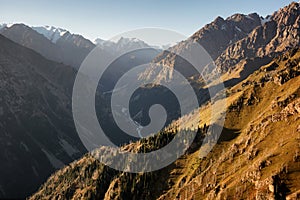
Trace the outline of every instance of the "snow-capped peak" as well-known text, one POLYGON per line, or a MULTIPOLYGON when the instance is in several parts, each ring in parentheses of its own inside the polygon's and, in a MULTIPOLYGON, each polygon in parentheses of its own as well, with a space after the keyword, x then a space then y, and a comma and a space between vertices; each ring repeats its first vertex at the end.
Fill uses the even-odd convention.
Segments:
POLYGON ((106 49, 111 49, 112 51, 121 52, 125 50, 137 48, 148 48, 150 47, 156 49, 164 50, 169 48, 177 44, 177 42, 166 44, 158 45, 150 45, 141 39, 135 38, 119 37, 121 38, 115 38, 112 40, 105 40, 98 38, 93 41, 94 44, 101 48, 106 49))
POLYGON ((97 45, 99 45, 105 47, 110 47, 114 45, 115 45, 115 43, 109 40, 105 40, 98 38, 94 40, 93 43, 97 45))
POLYGON ((143 41, 136 38, 128 38, 122 37, 118 39, 120 40, 115 41, 109 40, 104 40, 97 38, 98 39, 94 40, 94 43, 100 47, 105 48, 110 48, 115 50, 116 51, 121 51, 125 49, 129 49, 134 47, 139 48, 143 48, 148 47, 150 46, 143 41))
POLYGON ((121 45, 125 44, 125 45, 129 43, 141 43, 145 44, 145 42, 136 38, 126 38, 122 37, 118 40, 117 44, 121 45))
POLYGON ((34 30, 43 35, 48 39, 54 43, 56 43, 58 39, 62 37, 64 34, 68 32, 69 31, 59 28, 58 28, 51 26, 38 26, 36 27, 30 27, 34 30))
POLYGON ((127 38, 121 37, 116 44, 116 49, 119 51, 123 51, 124 49, 129 50, 127 49, 143 48, 147 48, 150 46, 143 41, 136 38, 127 38))

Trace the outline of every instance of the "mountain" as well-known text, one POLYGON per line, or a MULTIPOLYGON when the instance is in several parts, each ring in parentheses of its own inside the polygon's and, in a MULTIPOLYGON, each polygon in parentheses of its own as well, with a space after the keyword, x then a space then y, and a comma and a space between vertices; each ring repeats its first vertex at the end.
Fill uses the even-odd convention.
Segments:
MULTIPOLYGON (((56 43, 58 39, 59 39, 67 33, 69 31, 59 28, 58 28, 51 26, 38 26, 36 27, 30 27, 34 30, 39 33, 43 35, 49 40, 54 43, 56 43)), ((69 32, 68 34, 70 34, 69 32)))
MULTIPOLYGON (((202 72, 203 76, 213 76, 217 73, 225 74, 228 73, 228 75, 223 77, 224 81, 228 81, 236 76, 242 80, 263 64, 268 63, 274 56, 299 45, 299 11, 299 3, 294 2, 289 5, 281 9, 270 16, 263 18, 254 13, 248 15, 236 14, 226 19, 219 17, 211 23, 201 29, 186 40, 171 48, 175 52, 192 52, 194 48, 194 42, 199 42, 209 54, 215 62, 216 69, 210 69, 211 65, 203 66, 202 72)), ((179 57, 168 51, 163 51, 153 62, 153 67, 141 74, 141 79, 154 78, 150 76, 157 69, 156 64, 165 66, 158 77, 153 77, 159 82, 167 78, 167 74, 172 74, 172 70, 175 69, 183 73, 187 78, 194 75, 191 64, 179 57)))
MULTIPOLYGON (((184 124, 180 131, 197 130, 197 135, 193 143, 183 156, 165 168, 153 172, 143 173, 129 173, 117 171, 106 166, 89 154, 63 168, 52 175, 30 199, 47 199, 52 198, 75 199, 172 199, 300 199, 299 151, 300 125, 300 68, 299 31, 299 3, 294 2, 264 19, 256 14, 243 15, 237 14, 225 19, 219 17, 186 40, 171 48, 176 52, 193 53, 193 41, 200 43, 212 57, 216 64, 216 69, 211 69, 209 65, 204 65, 202 74, 212 78, 216 72, 220 72, 225 85, 226 96, 218 96, 218 90, 215 95, 215 105, 226 105, 226 116, 221 135, 213 149, 205 157, 201 157, 204 151, 211 148, 211 142, 203 140, 205 136, 210 135, 209 127, 220 128, 217 120, 211 122, 211 103, 208 97, 207 88, 216 86, 214 82, 210 82, 208 86, 203 85, 203 80, 195 75, 190 64, 172 53, 164 51, 154 59, 150 68, 141 74, 140 79, 170 80, 173 76, 169 76, 174 68, 183 73, 193 85, 194 89, 202 100, 200 107, 189 114, 170 122, 166 128, 154 135, 122 146, 122 150, 126 151, 143 153, 156 150, 168 144, 179 131, 178 124, 184 124), (161 64, 165 67, 157 77, 150 77, 157 68, 156 64, 161 64)), ((166 103, 173 103, 173 101, 153 91, 159 88, 156 84, 150 86, 152 93, 145 93, 150 88, 143 88, 135 94, 145 96, 147 100, 139 103, 134 102, 135 106, 151 104, 147 101, 158 97, 166 103)), ((97 150, 100 155, 110 150, 102 147, 97 150)))
MULTIPOLYGON (((225 19, 218 17, 211 23, 206 25, 186 40, 181 42, 174 46, 170 48, 173 52, 182 53, 192 51, 194 42, 200 43, 212 58, 214 60, 219 57, 222 52, 230 45, 236 42, 245 37, 255 28, 261 25, 261 17, 255 13, 247 15, 237 14, 225 19)), ((189 69, 193 67, 181 58, 177 56, 170 52, 170 50, 165 50, 153 60, 153 69, 149 69, 141 76, 143 79, 152 78, 149 74, 156 69, 155 65, 157 64, 169 67, 166 70, 172 71, 172 67, 184 74, 188 77, 194 75, 194 71, 189 69)), ((162 72, 156 79, 161 80, 166 79, 166 74, 162 72)))
MULTIPOLYGON (((88 54, 94 44, 86 40, 81 35, 72 35, 67 31, 50 27, 31 27, 21 24, 3 25, 0 36, 0 63, 1 85, 0 92, 2 97, 0 103, 0 129, 3 134, 0 138, 2 148, 1 161, 6 164, 1 165, 0 198, 23 198, 31 193, 55 170, 83 155, 86 151, 78 137, 73 121, 71 103, 73 85, 77 71, 71 67, 50 60, 61 59, 65 62, 68 57, 71 62, 76 61, 75 57, 83 60, 85 57, 75 56, 88 54), (41 55, 54 56, 48 60, 41 55), (10 36, 14 42, 2 35, 10 36)), ((150 62, 159 52, 154 49, 147 49, 127 53, 116 60, 108 70, 104 79, 99 82, 99 91, 95 97, 102 103, 95 106, 100 118, 105 118, 106 123, 104 127, 110 130, 116 130, 110 136, 115 143, 125 143, 132 139, 125 136, 121 137, 117 134, 121 131, 114 128, 116 126, 108 116, 105 100, 109 101, 109 94, 104 96, 101 94, 107 92, 123 73, 138 65, 150 62)), ((149 47, 144 42, 135 39, 121 38, 113 50, 98 48, 101 54, 110 57, 122 50, 130 51, 134 48, 149 47)))
MULTIPOLYGON (((209 104, 203 106, 191 114, 180 119, 185 129, 189 130, 193 127, 199 127, 196 138, 188 151, 171 165, 157 171, 146 173, 125 173, 114 170, 104 165, 89 154, 58 171, 51 176, 30 199, 47 199, 52 198, 75 199, 165 199, 276 199, 296 199, 300 197, 299 173, 300 151, 299 145, 300 129, 300 49, 294 49, 283 54, 257 70, 247 78, 226 91, 227 97, 218 99, 217 103, 227 102, 226 107, 227 113, 223 130, 217 144, 206 157, 200 158, 203 137, 209 127, 216 124, 210 124, 210 119, 205 117, 205 113, 209 113, 211 108, 209 104), (200 112, 204 115, 199 124, 198 117, 200 112)), ((178 131, 176 121, 163 131, 153 136, 124 146, 122 150, 137 152, 148 152, 166 145, 178 131)), ((205 143, 204 147, 211 144, 205 143)))
POLYGON ((103 40, 99 38, 98 38, 94 40, 94 44, 101 46, 104 48, 109 48, 113 47, 114 49, 118 49, 124 51, 122 48, 127 48, 127 46, 134 46, 137 48, 148 48, 150 47, 159 50, 164 50, 169 48, 175 45, 170 44, 167 44, 159 46, 153 45, 148 44, 141 40, 136 38, 128 38, 120 37, 120 39, 116 42, 108 40, 103 40))
POLYGON ((76 132, 72 117, 71 104, 71 98, 73 83, 75 79, 76 71, 69 67, 46 59, 34 51, 21 46, 6 38, 0 34, 0 95, 1 93, 0 102, 0 147, 1 151, 0 155, 1 161, 0 170, 0 198, 23 198, 37 189, 38 185, 45 181, 48 176, 55 170, 83 155, 86 151, 81 142, 76 132))
POLYGON ((142 48, 151 48, 151 46, 150 46, 143 41, 136 38, 127 38, 121 37, 117 42, 107 41, 99 39, 99 38, 95 40, 95 44, 99 47, 100 47, 108 51, 114 52, 117 53, 122 53, 129 52, 130 50, 142 48))
POLYGON ((113 55, 120 53, 125 53, 137 48, 150 48, 150 46, 144 42, 138 39, 134 38, 125 38, 121 37, 116 43, 114 42, 102 40, 98 38, 94 42, 94 43, 80 35, 76 34, 72 34, 68 31, 64 29, 51 26, 38 26, 30 27, 26 25, 22 24, 2 24, 0 27, 0 33, 6 37, 21 45, 31 49, 39 53, 43 56, 48 59, 68 65, 78 69, 83 61, 90 52, 97 46, 105 50, 107 54, 113 55))
POLYGON ((236 67, 243 61, 250 57, 257 57, 261 58, 268 57, 272 57, 272 55, 284 52, 288 49, 291 49, 299 45, 300 41, 300 16, 299 18, 300 12, 299 3, 294 3, 287 6, 274 13, 273 15, 269 17, 269 20, 262 25, 256 28, 246 37, 234 44, 229 46, 216 60, 216 64, 221 71, 224 72, 230 70, 232 70, 236 67))
POLYGON ((80 35, 72 34, 68 31, 52 27, 30 27, 23 24, 14 24, 10 26, 5 26, 0 30, 0 34, 1 34, 15 42, 21 45, 34 50, 42 55, 46 58, 54 61, 59 62, 72 66, 77 69, 81 64, 84 59, 87 55, 95 46, 92 42, 86 39, 80 35))

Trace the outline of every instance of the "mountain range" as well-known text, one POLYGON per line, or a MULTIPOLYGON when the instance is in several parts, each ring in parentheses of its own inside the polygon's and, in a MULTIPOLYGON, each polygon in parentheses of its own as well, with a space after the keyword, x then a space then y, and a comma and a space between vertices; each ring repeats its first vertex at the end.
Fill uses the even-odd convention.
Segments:
MULTIPOLYGON (((72 91, 78 68, 85 57, 97 45, 79 35, 74 35, 64 30, 51 27, 30 27, 23 24, 7 24, 0 27, 0 44, 1 87, 0 126, 1 134, 0 138, 1 144, 1 164, 0 198, 23 198, 35 191, 38 187, 51 173, 74 160, 79 158, 87 152, 80 140, 76 131, 72 116, 72 91)), ((131 65, 136 65, 151 61, 158 54, 154 49, 141 53, 132 53, 116 60, 114 67, 118 67, 118 71, 108 71, 108 79, 99 83, 103 91, 107 91, 116 76, 131 65)), ((117 43, 110 42, 110 47, 98 44, 98 49, 105 49, 105 56, 112 56, 121 50, 128 51, 134 48, 148 48, 148 44, 136 39, 121 38, 117 43)), ((104 105, 97 105, 97 113, 107 113, 104 105)), ((118 143, 130 140, 110 134, 118 143)), ((113 125, 106 117, 106 129, 112 129, 113 125)), ((102 102, 100 93, 97 97, 102 102)))
POLYGON ((144 48, 151 47, 143 41, 133 38, 121 38, 116 42, 109 41, 105 41, 100 39, 96 39, 94 43, 80 35, 76 34, 72 34, 68 31, 60 28, 56 28, 51 26, 47 26, 31 27, 24 24, 4 24, 0 26, 0 34, 17 43, 23 46, 33 50, 50 60, 74 67, 75 69, 79 68, 82 62, 89 53, 97 46, 104 49, 108 53, 113 55, 114 54, 121 51, 125 52, 129 51, 134 48, 144 48))
MULTIPOLYGON (((154 172, 135 174, 119 172, 105 166, 89 154, 52 175, 31 199, 62 197, 69 199, 85 198, 90 199, 241 199, 300 199, 299 180, 299 119, 300 114, 299 105, 300 86, 299 43, 299 3, 294 2, 264 19, 255 14, 245 15, 237 14, 225 19, 219 17, 186 40, 172 47, 176 52, 183 51, 192 51, 192 41, 197 41, 209 52, 216 64, 217 69, 211 69, 207 66, 203 66, 203 75, 214 76, 214 70, 220 71, 225 83, 227 96, 218 100, 220 102, 226 101, 226 117, 224 127, 218 143, 206 157, 200 158, 202 140, 208 125, 214 126, 209 117, 210 104, 204 102, 199 110, 178 120, 184 123, 187 129, 198 127, 198 136, 188 151, 174 163, 163 169, 154 172), (200 113, 202 117, 200 123, 198 119, 200 113)), ((164 51, 153 60, 153 66, 143 73, 140 78, 147 79, 158 63, 166 67, 158 77, 154 77, 158 82, 172 78, 171 74, 173 69, 183 72, 186 77, 194 77, 192 66, 181 58, 167 51, 164 51)), ((177 121, 169 125, 165 131, 147 139, 123 146, 129 151, 138 152, 151 151, 165 145, 164 143, 157 144, 152 141, 167 141, 163 139, 177 132, 177 121)), ((193 82, 202 80, 194 78, 193 82)))
MULTIPOLYGON (((202 144, 204 135, 208 129, 210 110, 210 104, 203 105, 192 114, 179 119, 186 129, 198 126, 198 133, 193 143, 185 154, 172 164, 157 171, 145 173, 127 173, 114 170, 102 163, 90 154, 88 154, 53 174, 30 199, 47 199, 52 198, 77 199, 177 199, 300 199, 299 180, 300 175, 299 166, 300 158, 299 153, 300 125, 300 103, 299 99, 300 93, 300 49, 294 49, 274 58, 270 63, 262 66, 247 78, 234 86, 226 90, 227 95, 226 99, 219 99, 218 104, 227 101, 225 122, 223 130, 217 144, 207 156, 200 158, 202 148, 211 145, 208 143, 202 144), (202 112, 201 122, 197 119, 202 112)), ((134 152, 147 152, 155 150, 164 146, 173 138, 177 131, 178 122, 176 121, 163 131, 151 137, 123 146, 123 150, 134 152)))
POLYGON ((73 85, 77 71, 84 59, 97 45, 110 56, 116 53, 125 52, 135 48, 150 48, 148 44, 137 39, 120 38, 117 43, 97 39, 94 43, 79 35, 72 34, 65 30, 49 26, 41 27, 30 27, 23 24, 0 25, 0 68, 1 72, 0 97, 1 162, 0 198, 18 198, 32 195, 29 199, 271 199, 300 199, 299 171, 300 105, 300 49, 300 12, 299 3, 294 2, 264 18, 255 13, 249 14, 235 14, 225 19, 218 17, 185 40, 166 50, 148 51, 143 53, 135 52, 125 55, 113 64, 117 70, 108 71, 109 77, 99 84, 99 94, 95 98, 102 98, 104 105, 96 105, 98 117, 108 121, 107 131, 111 131, 111 137, 119 142, 126 151, 141 152, 148 152, 166 145, 178 131, 178 122, 183 123, 186 130, 197 128, 197 136, 189 150, 173 164, 155 172, 134 174, 116 171, 104 165, 87 153, 79 139, 72 120, 71 99, 73 85), (136 65, 151 62, 151 66, 139 75, 140 80, 155 80, 157 84, 172 80, 174 69, 182 73, 189 81, 198 95, 200 108, 178 119, 176 109, 167 92, 156 93, 159 88, 156 84, 141 89, 135 94, 142 97, 132 102, 135 112, 144 105, 149 105, 159 96, 161 105, 169 105, 171 115, 165 129, 153 136, 129 143, 128 138, 118 138, 119 130, 115 129, 106 104, 112 97, 105 94, 125 71, 136 65), (205 158, 199 158, 204 135, 209 127, 217 126, 217 122, 210 122, 210 112, 211 108, 207 87, 214 87, 217 83, 212 81, 205 85, 201 75, 211 80, 219 73, 224 82, 226 97, 219 97, 216 103, 226 103, 226 116, 223 130, 217 144, 205 158), (194 73, 193 65, 170 51, 187 54, 195 50, 194 42, 200 43, 210 55, 216 67, 211 69, 211 63, 203 64, 201 74, 194 73), (159 66, 164 66, 157 76, 151 77, 159 66), (56 172, 46 179, 55 169, 61 169, 56 172), (199 113, 202 117, 199 123, 199 113))
MULTIPOLYGON (((274 56, 294 47, 299 44, 299 11, 298 3, 295 3, 290 6, 281 9, 270 16, 263 18, 259 16, 255 13, 247 15, 240 14, 236 14, 225 19, 218 17, 211 23, 205 26, 194 34, 189 38, 172 47, 173 52, 193 51, 193 42, 195 41, 202 45, 215 62, 216 67, 212 70, 209 66, 203 66, 202 74, 207 76, 216 73, 230 74, 229 78, 223 77, 225 82, 235 76, 244 78, 255 70, 264 63, 268 63, 274 56)), ((170 52, 164 51, 153 60, 154 65, 140 77, 147 78, 157 79, 158 82, 168 77, 167 75, 172 73, 173 68, 184 74, 188 77, 193 75, 192 66, 186 61, 170 52), (158 77, 150 77, 151 71, 155 70, 155 62, 166 67, 158 77)))

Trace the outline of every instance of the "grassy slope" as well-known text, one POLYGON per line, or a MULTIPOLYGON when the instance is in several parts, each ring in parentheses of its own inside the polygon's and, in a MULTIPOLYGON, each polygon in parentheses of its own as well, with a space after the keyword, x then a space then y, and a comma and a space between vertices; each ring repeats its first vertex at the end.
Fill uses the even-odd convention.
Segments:
MULTIPOLYGON (((173 199, 177 198, 188 199, 218 198, 223 199, 253 199, 257 195, 263 195, 271 197, 275 197, 272 192, 272 187, 282 181, 281 185, 286 184, 288 190, 286 195, 290 195, 300 189, 300 163, 297 157, 300 151, 300 130, 297 131, 300 121, 300 77, 295 77, 290 80, 286 77, 286 82, 280 85, 276 81, 278 77, 288 71, 290 63, 295 62, 294 70, 300 70, 299 61, 300 54, 299 52, 289 60, 285 60, 284 57, 273 62, 257 71, 241 83, 229 89, 227 98, 228 110, 226 117, 225 126, 228 130, 239 130, 239 136, 232 140, 223 142, 215 147, 206 159, 198 161, 196 153, 188 156, 186 163, 200 163, 198 169, 194 170, 191 168, 185 171, 195 171, 192 175, 188 175, 185 179, 189 180, 191 176, 193 180, 186 182, 181 188, 175 185, 172 190, 161 196, 161 199, 173 199), (274 63, 279 63, 278 69, 268 71, 274 63), (280 182, 275 178, 279 176, 280 182)), ((188 118, 195 119, 197 115, 188 117, 188 118)), ((200 113, 206 112, 204 107, 204 112, 200 108, 200 113)))
MULTIPOLYGON (((295 196, 300 189, 300 145, 300 126, 300 68, 299 64, 300 50, 295 55, 291 53, 275 60, 255 72, 245 80, 227 91, 228 97, 220 100, 216 103, 227 103, 227 112, 224 129, 221 135, 221 139, 211 152, 204 158, 200 160, 199 155, 203 149, 198 146, 202 143, 197 140, 190 151, 168 167, 152 173, 142 174, 131 174, 114 171, 104 166, 88 155, 54 174, 31 199, 35 199, 55 197, 60 198, 71 198, 75 199, 82 198, 118 199, 237 199, 274 198, 278 199, 282 196, 295 196)), ((211 114, 210 104, 208 104, 181 119, 187 128, 193 128, 198 126, 200 112, 200 128, 205 124, 210 124, 211 114)), ((151 150, 155 144, 148 139, 126 146, 127 150, 140 151, 151 150)), ((153 137, 155 141, 165 139, 165 133, 153 137)), ((169 131, 173 132, 179 122, 174 122, 169 131)))

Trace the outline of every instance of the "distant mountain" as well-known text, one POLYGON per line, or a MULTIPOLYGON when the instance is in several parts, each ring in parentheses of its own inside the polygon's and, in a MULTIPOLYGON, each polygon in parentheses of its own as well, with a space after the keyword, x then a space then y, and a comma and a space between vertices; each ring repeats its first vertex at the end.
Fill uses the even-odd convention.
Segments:
POLYGON ((75 79, 76 71, 70 67, 46 59, 34 51, 19 45, 1 35, 0 36, 0 126, 0 158, 1 162, 0 169, 0 198, 23 198, 37 189, 38 185, 42 183, 53 171, 81 156, 86 151, 77 134, 74 126, 71 109, 71 98, 73 83, 75 79))
POLYGON ((109 40, 105 40, 98 38, 94 40, 93 43, 97 45, 103 46, 104 47, 108 47, 116 45, 115 42, 109 40))
POLYGON ((112 55, 122 52, 127 52, 137 48, 149 48, 150 46, 144 42, 135 38, 120 38, 118 42, 114 43, 114 42, 97 39, 94 42, 94 43, 80 35, 76 34, 71 34, 69 31, 51 26, 40 26, 30 27, 26 25, 22 24, 2 24, 0 27, 0 33, 6 37, 21 45, 34 50, 44 56, 45 58, 71 66, 78 69, 85 58, 96 46, 103 48, 108 53, 112 55))
POLYGON ((0 33, 6 37, 21 45, 34 50, 42 55, 46 58, 54 61, 63 63, 71 66, 77 69, 87 55, 95 46, 92 42, 79 35, 72 34, 69 32, 61 29, 50 27, 30 27, 23 24, 14 24, 10 26, 5 26, 0 29, 0 33))
POLYGON ((121 37, 117 42, 109 41, 109 40, 107 41, 100 39, 99 38, 95 40, 95 44, 99 47, 100 47, 106 50, 107 51, 121 53, 129 52, 130 50, 144 48, 150 48, 151 46, 147 44, 143 41, 136 38, 127 38, 121 37))
POLYGON ((56 28, 52 26, 39 26, 35 27, 30 27, 34 30, 43 35, 49 40, 54 43, 56 43, 58 39, 59 39, 67 33, 69 31, 60 28, 56 28))

